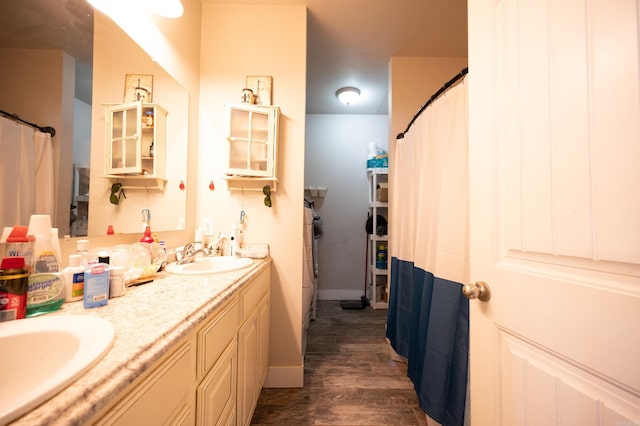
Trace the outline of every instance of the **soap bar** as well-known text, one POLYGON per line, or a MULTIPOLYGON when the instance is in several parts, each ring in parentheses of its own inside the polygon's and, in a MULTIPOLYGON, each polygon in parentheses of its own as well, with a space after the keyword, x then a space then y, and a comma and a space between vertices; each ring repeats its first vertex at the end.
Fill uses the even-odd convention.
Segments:
POLYGON ((85 270, 84 279, 84 307, 85 309, 108 305, 110 273, 108 264, 98 263, 90 266, 85 270))

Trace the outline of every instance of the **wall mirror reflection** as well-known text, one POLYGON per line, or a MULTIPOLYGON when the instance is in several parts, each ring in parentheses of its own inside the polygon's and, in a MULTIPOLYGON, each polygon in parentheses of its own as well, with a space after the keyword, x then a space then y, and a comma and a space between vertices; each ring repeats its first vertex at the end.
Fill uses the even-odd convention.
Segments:
MULTIPOLYGON (((60 235, 104 235, 110 224, 117 233, 140 233, 146 220, 157 232, 185 229, 186 195, 181 184, 186 178, 189 93, 108 18, 92 9, 85 0, 65 0, 64 6, 44 0, 25 0, 19 2, 0 0, 3 12, 0 21, 0 109, 42 126, 53 126, 57 131, 51 142, 53 176, 51 218, 60 235), (139 185, 134 189, 126 190, 126 198, 116 206, 109 202, 110 189, 114 181, 105 176, 105 105, 123 103, 125 90, 125 77, 130 74, 154 75, 154 103, 161 104, 167 112, 165 157, 172 159, 166 163, 165 187, 139 185)), ((45 195, 49 191, 37 185, 31 190, 19 188, 15 182, 20 182, 15 166, 14 176, 3 176, 0 192, 3 207, 12 206, 11 217, 4 210, 0 215, 0 227, 27 224, 31 211, 18 208, 21 194, 45 195)), ((2 156, 13 165, 20 163, 11 156, 2 156)), ((9 170, 3 163, 3 173, 9 170)))

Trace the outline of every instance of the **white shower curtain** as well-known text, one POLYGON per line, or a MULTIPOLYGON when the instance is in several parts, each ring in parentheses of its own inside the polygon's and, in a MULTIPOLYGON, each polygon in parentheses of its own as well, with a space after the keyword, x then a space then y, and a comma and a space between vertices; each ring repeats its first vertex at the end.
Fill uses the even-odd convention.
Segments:
POLYGON ((404 138, 396 142, 391 165, 390 236, 391 272, 387 335, 395 351, 408 358, 408 374, 414 384, 422 408, 431 417, 444 425, 463 425, 466 395, 468 360, 468 300, 461 294, 461 285, 469 280, 468 239, 468 169, 467 96, 466 79, 450 88, 420 115, 404 138))
POLYGON ((52 139, 50 134, 36 131, 31 127, 0 116, 0 198, 1 202, 0 215, 0 229, 17 225, 28 225, 31 214, 49 214, 53 219, 54 209, 54 184, 52 139))

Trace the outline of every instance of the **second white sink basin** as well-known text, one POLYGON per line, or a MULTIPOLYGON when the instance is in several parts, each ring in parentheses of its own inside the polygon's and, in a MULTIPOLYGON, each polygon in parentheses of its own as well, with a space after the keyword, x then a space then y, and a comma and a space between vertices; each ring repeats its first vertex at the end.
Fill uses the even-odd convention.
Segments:
POLYGON ((114 329, 108 321, 96 317, 77 315, 47 315, 36 317, 16 320, 0 323, 0 365, 2 369, 0 391, 0 424, 6 424, 26 413, 50 398, 77 379, 104 356, 111 346, 114 338, 114 329))
POLYGON ((213 257, 202 257, 196 258, 194 262, 188 263, 182 265, 175 263, 168 264, 165 268, 166 271, 170 273, 188 275, 211 274, 227 272, 245 268, 251 266, 253 263, 253 259, 249 258, 243 258, 232 256, 215 256, 213 257))

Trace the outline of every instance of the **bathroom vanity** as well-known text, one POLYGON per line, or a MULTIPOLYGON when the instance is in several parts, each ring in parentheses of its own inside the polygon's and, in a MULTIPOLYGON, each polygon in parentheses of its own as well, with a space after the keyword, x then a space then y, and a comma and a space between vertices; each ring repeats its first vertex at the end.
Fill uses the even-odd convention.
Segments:
POLYGON ((84 310, 81 303, 66 303, 61 311, 52 314, 97 316, 110 321, 115 329, 115 339, 112 347, 100 361, 74 383, 40 406, 11 424, 19 425, 72 424, 164 424, 202 425, 206 424, 249 425, 267 372, 269 360, 270 259, 257 260, 249 268, 220 274, 191 276, 162 275, 149 284, 129 288, 125 296, 109 300, 107 307, 84 310))

